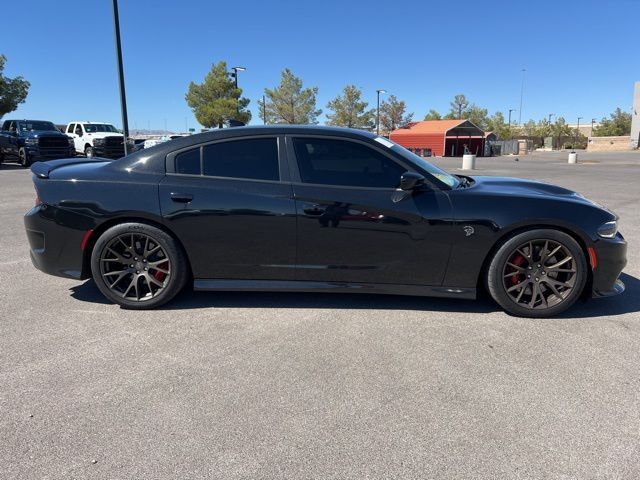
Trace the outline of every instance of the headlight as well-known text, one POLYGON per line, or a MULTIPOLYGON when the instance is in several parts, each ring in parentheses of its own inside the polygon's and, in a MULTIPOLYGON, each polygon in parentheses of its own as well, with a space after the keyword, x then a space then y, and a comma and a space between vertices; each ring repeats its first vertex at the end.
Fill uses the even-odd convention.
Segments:
POLYGON ((105 139, 103 138, 94 138, 93 140, 93 144, 94 146, 99 145, 103 145, 105 143, 105 139))
POLYGON ((612 238, 616 236, 617 232, 617 221, 611 221, 603 224, 598 228, 597 233, 600 237, 607 238, 612 238))
POLYGON ((68 142, 70 147, 74 147, 75 143, 74 145, 74 139, 69 137, 68 140, 68 142))
POLYGON ((25 144, 28 145, 33 146, 38 144, 38 139, 36 138, 28 138, 25 140, 25 144))

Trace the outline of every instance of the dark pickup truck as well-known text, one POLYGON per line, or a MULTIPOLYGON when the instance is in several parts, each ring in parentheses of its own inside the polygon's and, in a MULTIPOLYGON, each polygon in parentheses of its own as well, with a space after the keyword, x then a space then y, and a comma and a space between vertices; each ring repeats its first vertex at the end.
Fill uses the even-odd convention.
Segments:
POLYGON ((58 130, 52 122, 36 120, 5 120, 0 133, 0 163, 11 161, 18 161, 23 167, 28 167, 35 161, 49 159, 67 158, 76 156, 73 140, 58 130))

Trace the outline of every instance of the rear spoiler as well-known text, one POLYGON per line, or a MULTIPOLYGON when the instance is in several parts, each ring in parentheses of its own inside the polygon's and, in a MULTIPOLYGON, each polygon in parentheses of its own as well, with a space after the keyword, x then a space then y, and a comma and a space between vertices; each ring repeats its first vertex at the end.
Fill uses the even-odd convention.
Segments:
POLYGON ((42 162, 35 162, 31 167, 31 172, 39 178, 45 179, 49 178, 49 174, 54 170, 62 167, 80 164, 89 163, 111 161, 110 159, 102 158, 98 157, 88 158, 77 157, 79 158, 70 158, 46 161, 42 162))

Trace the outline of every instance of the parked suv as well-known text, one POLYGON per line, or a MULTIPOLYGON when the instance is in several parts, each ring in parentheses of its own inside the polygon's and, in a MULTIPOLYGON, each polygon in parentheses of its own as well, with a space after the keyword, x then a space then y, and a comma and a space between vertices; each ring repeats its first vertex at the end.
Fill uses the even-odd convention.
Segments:
MULTIPOLYGON (((97 156, 108 158, 119 158, 124 156, 124 135, 119 132, 112 124, 101 122, 77 122, 68 123, 65 131, 68 136, 72 138, 74 143, 76 152, 84 155, 89 158, 97 156)), ((132 151, 134 146, 133 141, 128 139, 129 150, 132 151)))
POLYGON ((75 151, 73 143, 68 137, 58 130, 52 122, 37 120, 5 120, 2 125, 0 133, 0 163, 13 160, 18 162, 25 167, 29 167, 33 162, 42 159, 54 159, 74 157, 75 151))

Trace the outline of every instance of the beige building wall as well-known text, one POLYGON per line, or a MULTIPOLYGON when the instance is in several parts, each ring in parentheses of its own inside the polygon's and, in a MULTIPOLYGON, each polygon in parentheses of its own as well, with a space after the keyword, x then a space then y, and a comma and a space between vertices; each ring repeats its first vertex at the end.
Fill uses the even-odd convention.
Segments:
POLYGON ((630 150, 630 136, 612 136, 610 137, 593 137, 589 139, 587 151, 626 151, 630 150))

